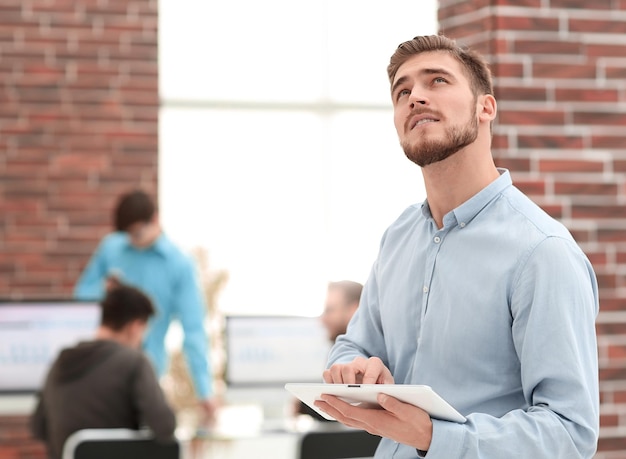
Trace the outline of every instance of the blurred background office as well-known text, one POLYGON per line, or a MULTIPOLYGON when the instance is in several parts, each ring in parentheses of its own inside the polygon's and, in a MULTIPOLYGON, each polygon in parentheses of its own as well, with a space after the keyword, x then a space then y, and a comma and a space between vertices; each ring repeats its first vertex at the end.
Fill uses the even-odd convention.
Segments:
MULTIPOLYGON (((601 312, 598 320, 602 427, 598 459, 618 459, 626 452, 626 350, 626 290, 625 135, 623 129, 626 98, 626 5, 620 2, 571 0, 545 2, 421 1, 237 1, 225 2, 134 0, 73 1, 5 0, 0 7, 0 101, 0 297, 15 299, 67 297, 97 241, 110 229, 110 204, 119 193, 138 186, 159 194, 164 230, 187 248, 204 247, 210 273, 227 273, 214 300, 223 314, 320 314, 327 280, 343 278, 365 281, 383 229, 406 205, 424 199, 419 171, 408 166, 393 131, 385 67, 395 45, 415 35, 440 30, 475 47, 491 58, 501 113, 494 129, 494 153, 498 165, 512 168, 514 182, 544 208, 567 225, 594 264, 600 284, 601 312), (353 42, 368 53, 354 55, 353 42)), ((8 408, 10 396, 0 399, 0 456, 37 455, 25 432, 23 415, 8 408)), ((6 348, 0 347, 0 363, 6 364, 6 348)))

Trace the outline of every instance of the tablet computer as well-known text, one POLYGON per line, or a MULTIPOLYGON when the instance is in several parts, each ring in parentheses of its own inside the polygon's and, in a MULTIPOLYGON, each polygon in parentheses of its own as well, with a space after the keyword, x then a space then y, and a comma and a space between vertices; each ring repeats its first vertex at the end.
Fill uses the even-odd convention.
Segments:
POLYGON ((428 412, 431 417, 438 419, 462 423, 466 421, 465 417, 458 412, 429 386, 425 385, 389 384, 336 384, 314 383, 287 383, 284 388, 323 417, 329 420, 335 419, 317 408, 313 402, 320 399, 321 394, 327 394, 334 395, 351 404, 357 406, 375 408, 379 406, 377 402, 377 395, 383 393, 394 397, 403 402, 412 404, 428 412))

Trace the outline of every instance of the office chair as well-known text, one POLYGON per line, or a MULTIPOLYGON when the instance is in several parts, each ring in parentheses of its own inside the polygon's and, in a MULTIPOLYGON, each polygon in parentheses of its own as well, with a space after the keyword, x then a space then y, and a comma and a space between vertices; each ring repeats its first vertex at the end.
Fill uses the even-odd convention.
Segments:
POLYGON ((299 459, 336 459, 359 458, 369 458, 373 457, 381 438, 361 430, 332 430, 330 431, 314 431, 305 433, 301 441, 299 459))
POLYGON ((85 429, 75 432, 68 437, 64 445, 62 459, 180 459, 180 445, 176 439, 166 442, 157 442, 149 431, 144 430, 121 429, 85 429))

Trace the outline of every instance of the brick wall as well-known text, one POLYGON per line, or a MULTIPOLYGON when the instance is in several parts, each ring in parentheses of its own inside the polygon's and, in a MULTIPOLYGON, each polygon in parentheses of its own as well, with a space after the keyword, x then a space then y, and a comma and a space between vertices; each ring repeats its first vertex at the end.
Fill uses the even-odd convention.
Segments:
MULTIPOLYGON (((69 297, 75 280, 98 241, 110 228, 112 205, 120 193, 137 186, 156 193, 158 153, 157 0, 1 0, 0 12, 0 297, 26 298, 69 297)), ((45 457, 42 445, 29 439, 24 416, 0 417, 0 459, 37 459, 45 457)))
POLYGON ((0 6, 0 177, 0 297, 47 297, 68 295, 89 254, 98 240, 110 227, 112 205, 116 196, 130 187, 141 185, 156 192, 158 144, 157 0, 57 0, 53 1, 3 0, 0 6))
POLYGON ((626 25, 626 2, 609 0, 527 0, 521 1, 491 0, 439 0, 440 31, 488 55, 494 73, 499 110, 498 122, 494 127, 494 154, 497 164, 511 169, 515 183, 551 214, 562 221, 572 232, 593 263, 599 281, 601 310, 597 323, 600 365, 601 433, 597 459, 626 459, 626 205, 626 25))

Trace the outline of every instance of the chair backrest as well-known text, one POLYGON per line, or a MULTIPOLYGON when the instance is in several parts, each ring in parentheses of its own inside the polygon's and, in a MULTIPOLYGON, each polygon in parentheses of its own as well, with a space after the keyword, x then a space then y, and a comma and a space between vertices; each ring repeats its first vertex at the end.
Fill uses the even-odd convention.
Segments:
POLYGON ((162 442, 157 442, 149 431, 125 429, 82 429, 69 436, 64 445, 62 459, 180 459, 180 446, 177 440, 162 442))
POLYGON ((333 459, 356 458, 369 458, 373 457, 381 438, 365 431, 357 430, 346 430, 334 431, 317 431, 307 432, 302 438, 300 446, 300 452, 299 459, 333 459))

